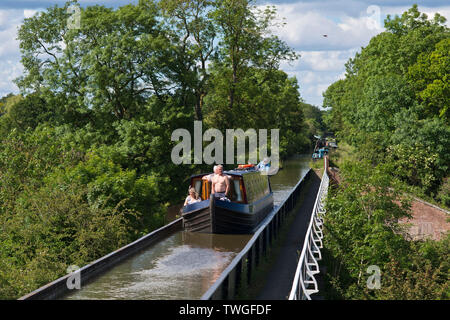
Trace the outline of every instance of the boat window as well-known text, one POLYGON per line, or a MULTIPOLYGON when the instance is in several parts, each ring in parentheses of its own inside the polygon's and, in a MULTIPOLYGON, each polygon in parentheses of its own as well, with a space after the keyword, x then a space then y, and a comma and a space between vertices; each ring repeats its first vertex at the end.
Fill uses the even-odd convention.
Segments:
POLYGON ((208 199, 209 195, 208 186, 208 181, 202 180, 201 176, 200 178, 196 177, 198 178, 193 178, 191 183, 191 187, 194 187, 199 196, 202 200, 208 199))
POLYGON ((201 192, 202 190, 201 189, 202 185, 201 180, 195 180, 194 183, 194 187, 197 193, 197 194, 201 196, 202 192, 201 192))
POLYGON ((212 183, 207 180, 203 180, 202 196, 202 200, 206 200, 210 198, 210 194, 212 187, 212 183))
POLYGON ((247 197, 247 200, 249 203, 254 202, 267 195, 270 193, 270 189, 267 176, 261 175, 258 173, 253 174, 248 174, 244 176, 245 185, 247 197))
POLYGON ((267 176, 264 176, 262 180, 262 189, 263 195, 268 195, 270 192, 270 190, 267 176))
POLYGON ((243 201, 243 197, 240 186, 240 179, 233 179, 232 182, 232 192, 233 196, 232 200, 237 202, 241 202, 243 201))

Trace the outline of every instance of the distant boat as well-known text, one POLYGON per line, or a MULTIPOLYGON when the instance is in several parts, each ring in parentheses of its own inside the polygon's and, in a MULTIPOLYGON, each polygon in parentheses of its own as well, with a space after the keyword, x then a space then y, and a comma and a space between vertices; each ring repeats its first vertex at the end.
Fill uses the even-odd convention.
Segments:
POLYGON ((328 143, 329 147, 334 148, 338 148, 337 144, 335 144, 337 143, 332 141, 328 143))
POLYGON ((328 147, 324 147, 315 151, 312 156, 313 159, 321 159, 330 152, 328 147))
POLYGON ((268 176, 253 169, 251 170, 237 170, 225 171, 224 175, 231 177, 231 189, 229 198, 216 198, 210 194, 211 188, 211 182, 202 179, 206 174, 195 175, 190 178, 190 186, 195 188, 197 192, 201 197, 202 201, 190 204, 184 206, 182 210, 183 224, 186 231, 209 233, 234 234, 250 234, 255 232, 263 220, 273 210, 273 194, 268 176))
POLYGON ((321 137, 322 136, 314 135, 315 138, 317 138, 316 145, 315 143, 314 151, 312 155, 312 159, 322 159, 324 155, 328 154, 329 148, 326 146, 327 144, 324 138, 323 140, 321 137))

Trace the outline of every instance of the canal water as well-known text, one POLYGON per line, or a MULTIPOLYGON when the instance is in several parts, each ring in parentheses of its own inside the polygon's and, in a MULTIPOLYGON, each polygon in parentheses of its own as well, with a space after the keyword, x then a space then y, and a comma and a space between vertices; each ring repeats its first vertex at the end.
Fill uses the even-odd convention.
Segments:
MULTIPOLYGON (((138 254, 117 265, 88 284, 84 285, 81 278, 81 288, 68 295, 63 299, 162 299, 166 300, 177 299, 199 299, 217 279, 221 273, 246 244, 252 235, 225 235, 196 233, 181 231, 152 246, 138 254)), ((300 155, 283 162, 283 169, 270 179, 276 206, 288 196, 290 191, 309 169, 310 155, 300 155)))

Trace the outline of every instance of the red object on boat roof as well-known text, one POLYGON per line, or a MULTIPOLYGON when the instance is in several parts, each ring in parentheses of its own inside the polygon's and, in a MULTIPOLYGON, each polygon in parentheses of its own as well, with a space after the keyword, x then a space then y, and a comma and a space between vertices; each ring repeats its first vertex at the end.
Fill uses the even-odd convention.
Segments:
POLYGON ((238 165, 238 169, 244 169, 253 167, 256 165, 250 164, 246 164, 244 165, 238 165))

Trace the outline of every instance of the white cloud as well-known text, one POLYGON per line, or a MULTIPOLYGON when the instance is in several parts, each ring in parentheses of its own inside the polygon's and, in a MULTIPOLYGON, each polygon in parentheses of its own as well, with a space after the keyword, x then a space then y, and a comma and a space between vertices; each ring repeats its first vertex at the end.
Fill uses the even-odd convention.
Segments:
MULTIPOLYGON (((367 45, 373 36, 383 31, 382 27, 383 21, 387 14, 401 14, 412 6, 407 0, 385 0, 371 1, 367 0, 317 1, 302 1, 279 4, 275 4, 279 17, 284 17, 287 25, 283 28, 274 31, 302 56, 299 60, 291 64, 283 63, 280 67, 290 75, 298 78, 302 97, 310 104, 322 105, 322 93, 332 82, 345 77, 345 62, 363 47, 367 45), (370 7, 377 4, 379 7, 370 7)), ((12 92, 17 92, 17 88, 11 81, 21 75, 20 52, 17 37, 17 29, 24 19, 32 16, 54 1, 50 0, 34 1, 32 6, 27 2, 22 1, 2 0, 0 4, 5 8, 5 3, 11 3, 7 9, 0 9, 0 96, 12 92)), ((450 20, 450 7, 443 1, 434 0, 430 1, 419 1, 419 11, 426 13, 431 19, 436 11, 450 20)), ((82 0, 81 4, 105 4, 106 1, 96 0, 82 0)), ((109 4, 124 4, 125 0, 116 0, 106 2, 109 4)), ((268 1, 273 3, 278 0, 268 1)))
MULTIPOLYGON (((443 16, 447 19, 446 24, 448 26, 450 26, 450 6, 442 6, 437 8, 433 8, 419 5, 418 9, 421 13, 425 13, 428 17, 429 19, 433 18, 436 13, 438 13, 443 16)), ((383 6, 382 11, 384 15, 390 14, 392 17, 396 15, 400 15, 404 12, 408 10, 411 6, 390 6, 388 7, 384 7, 383 6)))
POLYGON ((274 32, 289 44, 298 50, 345 50, 366 45, 372 37, 382 31, 381 27, 375 28, 373 22, 374 17, 366 12, 366 10, 362 11, 360 17, 356 17, 349 16, 344 13, 333 17, 328 17, 319 12, 314 10, 308 11, 304 11, 301 3, 295 3, 293 4, 284 4, 276 6, 279 17, 285 18, 286 25, 282 28, 274 28, 274 32))
POLYGON ((294 63, 282 63, 281 67, 288 75, 297 77, 299 83, 301 96, 309 103, 320 106, 322 105, 322 94, 330 84, 345 77, 345 64, 349 58, 353 57, 358 50, 355 48, 347 50, 313 51, 304 51, 298 52, 302 57, 294 63))
MULTIPOLYGON (((286 24, 283 28, 274 28, 274 33, 287 42, 302 57, 297 61, 291 64, 283 63, 280 67, 291 76, 296 76, 299 82, 301 94, 305 101, 319 106, 323 103, 322 92, 335 81, 345 78, 345 63, 363 47, 367 46, 372 37, 384 31, 384 20, 388 14, 399 15, 408 10, 412 5, 394 1, 385 1, 372 4, 368 2, 356 2, 351 0, 333 1, 287 3, 275 5, 280 18, 284 17, 286 24), (402 5, 392 6, 396 3, 401 3, 402 5)), ((447 26, 449 26, 450 14, 450 6, 430 7, 419 5, 419 11, 427 14, 431 19, 437 11, 447 19, 447 26)))
POLYGON ((23 69, 20 61, 20 55, 19 42, 17 39, 17 31, 24 18, 24 10, 13 10, 9 9, 7 10, 0 10, 0 87, 0 97, 12 92, 18 93, 18 88, 12 81, 22 74, 23 69))
POLYGON ((295 76, 299 81, 299 89, 301 96, 306 102, 317 106, 321 106, 323 98, 322 94, 328 87, 332 83, 344 77, 346 71, 317 71, 305 70, 301 71, 295 70, 284 70, 290 76, 295 76))
POLYGON ((22 66, 19 61, 8 60, 6 61, 0 61, 0 97, 1 97, 11 92, 18 92, 18 88, 12 81, 17 78, 22 74, 23 70, 22 66))
POLYGON ((0 28, 1 28, 7 25, 8 23, 8 16, 6 12, 7 11, 0 11, 0 28))
POLYGON ((383 31, 381 19, 381 10, 363 5, 349 7, 341 6, 327 9, 323 6, 300 2, 276 5, 278 16, 285 19, 286 25, 282 28, 275 28, 274 33, 278 35, 300 54, 301 58, 292 64, 282 63, 281 68, 291 76, 296 76, 299 82, 301 96, 309 103, 321 106, 323 98, 322 94, 330 84, 345 76, 345 63, 362 47, 367 45, 372 37, 383 31), (317 8, 325 9, 325 13, 321 10, 317 8))
POLYGON ((25 9, 23 13, 25 18, 29 18, 33 16, 39 11, 37 10, 33 10, 25 9))
POLYGON ((295 62, 289 64, 285 63, 281 65, 283 70, 301 70, 324 71, 331 71, 333 72, 342 70, 344 65, 348 60, 351 57, 356 53, 357 49, 354 49, 347 50, 340 50, 318 51, 302 51, 296 52, 300 55, 300 59, 295 62))

